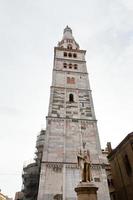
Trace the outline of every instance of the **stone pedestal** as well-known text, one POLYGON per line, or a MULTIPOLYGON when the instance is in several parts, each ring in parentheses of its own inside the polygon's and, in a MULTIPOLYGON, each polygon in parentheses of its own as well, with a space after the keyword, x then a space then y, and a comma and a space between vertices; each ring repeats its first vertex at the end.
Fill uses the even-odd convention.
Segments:
POLYGON ((76 186, 75 190, 77 194, 77 200, 97 200, 97 194, 98 186, 97 188, 93 182, 82 182, 80 183, 79 183, 77 187, 76 186))

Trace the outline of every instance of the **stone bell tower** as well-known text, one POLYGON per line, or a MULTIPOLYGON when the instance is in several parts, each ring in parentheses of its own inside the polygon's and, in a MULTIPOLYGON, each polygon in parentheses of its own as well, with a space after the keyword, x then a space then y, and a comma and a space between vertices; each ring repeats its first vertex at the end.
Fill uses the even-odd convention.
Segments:
POLYGON ((97 126, 97 121, 95 115, 90 86, 88 76, 85 58, 86 51, 80 49, 72 34, 72 30, 68 26, 64 29, 63 38, 54 49, 54 56, 53 75, 50 96, 49 108, 46 125, 46 130, 41 168, 38 196, 38 200, 76 200, 76 196, 74 189, 80 180, 80 174, 77 162, 77 153, 85 148, 89 150, 92 164, 92 176, 94 181, 98 188, 98 200, 110 200, 107 183, 105 170, 103 166, 102 156, 97 126))

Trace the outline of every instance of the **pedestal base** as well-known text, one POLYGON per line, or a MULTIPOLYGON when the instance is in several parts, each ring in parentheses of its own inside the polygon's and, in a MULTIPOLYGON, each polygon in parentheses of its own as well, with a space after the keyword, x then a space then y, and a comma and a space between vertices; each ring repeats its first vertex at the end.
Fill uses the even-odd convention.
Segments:
POLYGON ((97 188, 93 182, 82 182, 80 183, 79 183, 77 187, 76 186, 75 190, 77 194, 77 200, 97 200, 97 194, 98 186, 97 188))

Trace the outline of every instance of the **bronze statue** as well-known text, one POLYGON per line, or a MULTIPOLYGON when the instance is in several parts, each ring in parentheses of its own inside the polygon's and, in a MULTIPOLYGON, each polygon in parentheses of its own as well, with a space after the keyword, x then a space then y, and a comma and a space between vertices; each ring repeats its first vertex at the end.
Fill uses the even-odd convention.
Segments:
POLYGON ((81 175, 81 181, 84 182, 89 182, 87 181, 91 182, 92 181, 91 168, 90 154, 88 150, 85 150, 81 151, 81 149, 77 156, 78 162, 78 166, 80 167, 81 175))

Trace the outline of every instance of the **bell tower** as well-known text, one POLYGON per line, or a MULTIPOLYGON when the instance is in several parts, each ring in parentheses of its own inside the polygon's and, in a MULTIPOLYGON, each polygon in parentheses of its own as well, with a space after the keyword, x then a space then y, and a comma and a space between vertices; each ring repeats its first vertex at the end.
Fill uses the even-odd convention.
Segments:
POLYGON ((50 94, 50 98, 48 114, 46 118, 46 132, 45 136, 43 154, 38 195, 38 200, 76 200, 76 196, 74 189, 80 180, 80 174, 77 162, 77 154, 85 148, 89 151, 92 164, 92 176, 95 183, 98 187, 98 200, 110 200, 109 195, 106 174, 103 164, 102 156, 97 125, 97 121, 95 115, 92 97, 86 65, 85 56, 86 52, 85 50, 81 50, 78 44, 73 37, 71 28, 67 27, 64 29, 63 38, 54 49, 54 58, 52 82, 50 94))

